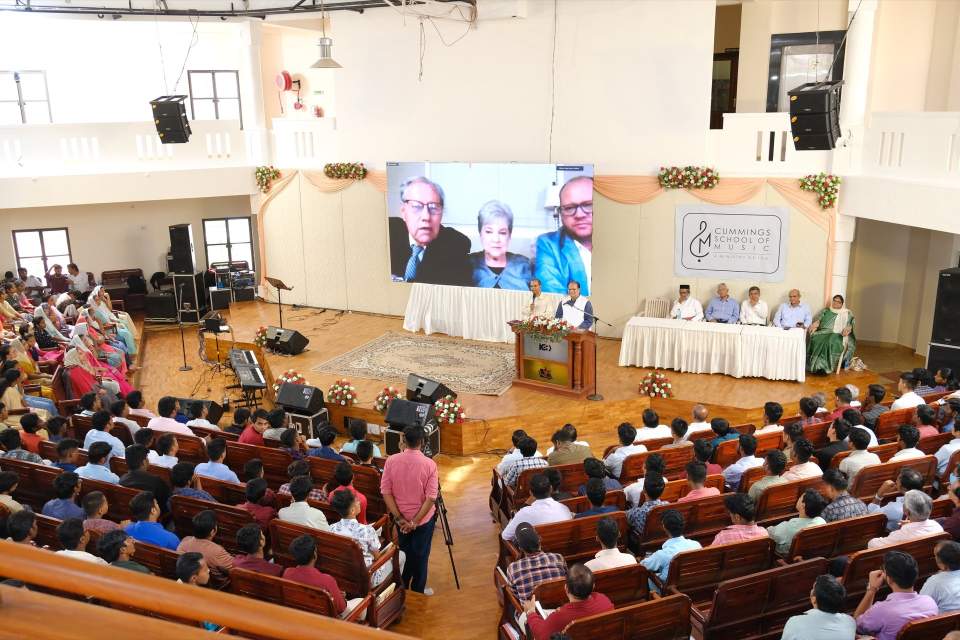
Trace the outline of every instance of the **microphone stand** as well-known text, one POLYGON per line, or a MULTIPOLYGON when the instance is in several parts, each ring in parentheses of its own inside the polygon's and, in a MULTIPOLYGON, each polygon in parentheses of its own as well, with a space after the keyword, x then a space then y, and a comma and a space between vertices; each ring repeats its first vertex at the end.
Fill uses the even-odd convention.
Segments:
POLYGON ((182 318, 182 296, 183 284, 181 284, 178 291, 177 302, 178 309, 177 310, 177 318, 181 339, 183 359, 183 364, 179 369, 179 371, 184 372, 191 371, 192 367, 186 363, 185 339, 182 318))
MULTIPOLYGON (((604 399, 598 390, 599 384, 598 385, 599 380, 597 374, 597 355, 595 350, 594 361, 594 371, 595 391, 586 397, 587 400, 594 401, 600 401, 604 399)), ((581 311, 584 315, 592 318, 596 322, 602 323, 611 328, 615 327, 612 324, 600 318, 595 315, 585 311, 581 311)))

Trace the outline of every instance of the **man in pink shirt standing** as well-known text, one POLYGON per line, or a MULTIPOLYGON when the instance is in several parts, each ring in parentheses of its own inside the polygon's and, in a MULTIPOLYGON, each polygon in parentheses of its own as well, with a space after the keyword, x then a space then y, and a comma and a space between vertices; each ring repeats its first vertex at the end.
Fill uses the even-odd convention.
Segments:
POLYGON ((761 537, 769 537, 768 531, 754 522, 756 508, 754 499, 743 493, 734 493, 726 496, 724 502, 726 508, 731 518, 732 524, 719 532, 714 539, 711 546, 743 541, 761 537))
POLYGON ((423 429, 416 427, 407 427, 403 433, 405 451, 387 457, 381 480, 381 490, 388 510, 399 529, 399 547, 407 556, 402 576, 405 586, 416 592, 432 595, 432 590, 426 587, 428 563, 436 520, 436 511, 434 505, 439 493, 438 469, 435 462, 420 451, 424 435, 423 429))
POLYGON ((159 400, 158 405, 159 416, 151 418, 148 424, 148 428, 158 432, 169 432, 178 433, 184 435, 195 435, 192 430, 174 419, 177 411, 177 399, 166 395, 159 400))

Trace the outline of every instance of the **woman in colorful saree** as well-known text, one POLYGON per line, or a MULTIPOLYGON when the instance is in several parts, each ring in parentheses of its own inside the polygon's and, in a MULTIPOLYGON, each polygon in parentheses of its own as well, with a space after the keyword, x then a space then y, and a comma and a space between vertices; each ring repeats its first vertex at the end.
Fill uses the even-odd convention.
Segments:
POLYGON ((845 305, 843 295, 834 295, 830 306, 823 309, 816 315, 809 329, 810 337, 807 350, 807 370, 813 373, 827 374, 836 372, 841 366, 847 367, 856 349, 856 339, 854 333, 854 314, 845 305))
POLYGON ((92 291, 88 300, 89 308, 104 329, 116 327, 118 334, 125 344, 127 353, 136 354, 137 350, 136 342, 137 334, 135 325, 129 315, 123 312, 113 311, 109 295, 99 284, 92 291))
POLYGON ((64 364, 72 393, 77 396, 96 391, 101 386, 114 394, 121 392, 121 387, 114 379, 110 378, 102 366, 94 366, 102 364, 85 356, 83 351, 76 347, 68 350, 64 358, 64 364), (98 378, 102 371, 102 377, 98 378))
MULTIPOLYGON (((121 369, 111 365, 110 361, 100 361, 97 356, 99 349, 89 335, 86 335, 87 329, 79 329, 87 325, 78 325, 78 334, 74 336, 71 345, 87 365, 84 370, 101 377, 103 386, 110 388, 109 381, 113 381, 117 386, 117 392, 125 395, 133 390, 132 385, 126 380, 126 366, 124 360, 120 357, 121 369)), ((114 352, 114 356, 121 356, 114 352)))

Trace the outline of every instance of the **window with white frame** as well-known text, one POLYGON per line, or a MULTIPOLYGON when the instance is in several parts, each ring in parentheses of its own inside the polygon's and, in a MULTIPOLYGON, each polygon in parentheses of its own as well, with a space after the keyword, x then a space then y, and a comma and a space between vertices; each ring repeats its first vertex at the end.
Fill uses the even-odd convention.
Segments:
POLYGON ((51 123, 52 119, 46 76, 44 71, 34 71, 0 70, 0 125, 17 124, 28 124, 51 123))
POLYGON ((208 267, 214 263, 245 261, 250 269, 254 269, 252 243, 251 220, 249 216, 203 220, 204 238, 208 267))
POLYGON ((209 120, 213 119, 234 120, 239 120, 241 130, 243 128, 238 70, 188 70, 188 87, 191 111, 191 120, 209 120))
POLYGON ((30 229, 16 230, 12 231, 16 259, 18 268, 25 268, 30 275, 42 278, 54 264, 58 264, 66 270, 66 265, 72 262, 68 232, 68 228, 49 228, 45 229, 30 229))

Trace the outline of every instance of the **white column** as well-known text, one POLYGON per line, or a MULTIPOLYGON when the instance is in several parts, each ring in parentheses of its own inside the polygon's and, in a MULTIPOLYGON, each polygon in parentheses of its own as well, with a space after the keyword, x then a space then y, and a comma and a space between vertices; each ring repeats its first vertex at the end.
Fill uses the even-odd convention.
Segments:
POLYGON ((841 145, 834 154, 834 172, 845 174, 859 171, 863 144, 863 134, 868 113, 869 87, 876 14, 879 0, 849 0, 848 21, 859 4, 859 9, 846 37, 842 94, 839 118, 842 135, 841 145))
POLYGON ((852 242, 855 234, 856 218, 838 213, 835 221, 833 250, 833 262, 831 278, 831 291, 825 292, 826 297, 831 297, 837 293, 846 297, 849 269, 849 261, 852 242))
POLYGON ((269 132, 266 125, 263 103, 263 84, 261 68, 262 22, 255 19, 248 19, 243 25, 241 32, 241 47, 244 54, 241 58, 242 65, 240 75, 244 123, 250 165, 258 166, 268 164, 271 156, 269 142, 269 132))

